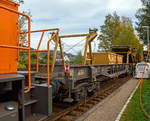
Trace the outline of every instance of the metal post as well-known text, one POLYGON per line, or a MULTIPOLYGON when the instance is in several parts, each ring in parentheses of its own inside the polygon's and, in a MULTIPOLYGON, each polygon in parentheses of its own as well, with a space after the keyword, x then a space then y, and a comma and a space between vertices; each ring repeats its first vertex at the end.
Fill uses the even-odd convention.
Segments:
MULTIPOLYGON (((149 48, 149 26, 142 26, 142 28, 146 28, 147 30, 147 51, 149 48)), ((148 58, 148 63, 149 61, 149 56, 148 58)), ((147 54, 148 54, 148 53, 147 52, 147 54)))
POLYGON ((147 46, 149 49, 149 26, 147 26, 147 46))
MULTIPOLYGON (((147 49, 148 47, 147 51, 149 48, 149 26, 147 26, 147 49)), ((148 58, 148 63, 149 61, 149 56, 148 58)), ((148 54, 148 53, 147 52, 147 54, 148 54)))
POLYGON ((142 28, 146 28, 147 30, 147 50, 149 47, 149 26, 142 26, 142 28))

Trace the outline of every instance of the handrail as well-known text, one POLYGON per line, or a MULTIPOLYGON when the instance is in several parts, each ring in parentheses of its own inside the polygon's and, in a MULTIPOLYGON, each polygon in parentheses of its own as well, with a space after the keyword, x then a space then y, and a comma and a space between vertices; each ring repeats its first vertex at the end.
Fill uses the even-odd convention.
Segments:
MULTIPOLYGON (((49 74, 50 76, 49 72, 50 74, 49 65, 49 60, 50 62, 49 57, 50 53, 49 55, 49 49, 50 41, 54 39, 55 36, 59 33, 60 29, 58 28, 53 28, 55 29, 51 29, 37 30, 31 31, 31 33, 33 33, 42 32, 42 33, 38 46, 36 50, 32 50, 29 52, 36 52, 37 53, 37 57, 36 70, 38 73, 38 62, 39 52, 47 52, 47 84, 49 88, 50 83, 50 79, 49 74), (43 37, 45 32, 47 32, 48 31, 56 31, 48 41, 47 44, 47 50, 39 50, 43 37)), ((27 32, 22 32, 19 34, 25 34, 29 32, 27 32)), ((28 52, 26 51, 19 51, 22 52, 28 52)))
POLYGON ((38 51, 40 47, 41 43, 42 40, 45 32, 42 32, 42 33, 39 44, 38 43, 37 52, 37 66, 36 70, 38 73, 38 63, 39 57, 38 59, 39 55, 39 52, 38 51))
MULTIPOLYGON (((0 45, 0 47, 7 48, 18 49, 22 49, 29 50, 29 48, 24 47, 20 47, 7 45, 0 45)), ((27 52, 28 52, 28 51, 27 50, 27 52)))
MULTIPOLYGON (((27 49, 28 51, 28 80, 29 78, 28 83, 28 88, 29 89, 25 90, 25 94, 26 93, 30 92, 31 88, 31 74, 30 70, 31 72, 30 65, 30 31, 31 21, 29 16, 23 13, 21 13, 17 11, 7 8, 3 6, 0 6, 0 8, 1 8, 8 11, 12 12, 18 15, 21 15, 26 17, 28 21, 28 48, 26 48, 27 49)), ((0 47, 11 48, 16 49, 26 49, 25 48, 19 47, 18 47, 6 45, 1 45, 0 47)))
MULTIPOLYGON (((54 28, 52 29, 47 29, 37 30, 33 30, 29 32, 31 33, 44 32, 49 31, 55 31, 60 28, 54 28)), ((20 34, 29 33, 27 32, 20 32, 20 34)))
MULTIPOLYGON (((18 47, 19 47, 19 43, 20 33, 20 25, 18 23, 17 30, 18 30, 17 33, 17 39, 18 47)), ((17 61, 19 58, 19 48, 17 50, 17 61)))

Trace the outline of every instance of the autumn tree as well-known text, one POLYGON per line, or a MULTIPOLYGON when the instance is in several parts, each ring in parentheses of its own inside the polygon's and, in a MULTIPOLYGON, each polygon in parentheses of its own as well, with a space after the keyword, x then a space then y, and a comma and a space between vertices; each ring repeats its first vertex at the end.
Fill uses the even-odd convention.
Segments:
POLYGON ((100 27, 101 31, 100 31, 101 33, 99 37, 100 42, 99 47, 100 50, 103 51, 110 51, 111 47, 113 41, 117 38, 118 34, 117 32, 119 32, 120 28, 120 18, 115 12, 113 15, 109 14, 104 18, 106 18, 104 23, 105 24, 100 27))
POLYGON ((76 64, 81 64, 82 62, 82 53, 83 52, 79 51, 72 61, 71 62, 71 63, 76 64))
POLYGON ((135 16, 136 16, 137 20, 136 25, 137 25, 136 29, 138 32, 140 39, 144 41, 144 44, 148 44, 147 43, 146 39, 147 41, 147 36, 146 29, 141 26, 150 26, 150 1, 148 0, 141 0, 143 7, 142 5, 142 9, 141 7, 137 12, 135 16))
MULTIPOLYGON (((21 15, 19 15, 18 18, 18 20, 20 28, 20 32, 26 32, 27 30, 27 21, 28 21, 26 17, 21 15)), ((31 19, 32 16, 30 10, 24 10, 26 11, 22 11, 20 12, 26 14, 30 16, 31 19)), ((22 4, 24 4, 24 0, 12 0, 12 1, 17 3, 21 5, 22 4)), ((24 37, 24 34, 20 34, 20 43, 23 39, 24 37)), ((26 40, 25 43, 27 43, 26 40)))
POLYGON ((100 33, 101 31, 99 38, 100 41, 99 46, 100 51, 111 51, 111 46, 114 45, 128 45, 132 48, 137 48, 137 49, 141 54, 142 50, 142 46, 143 47, 140 43, 135 34, 134 29, 132 23, 132 22, 129 18, 125 17, 120 17, 115 13, 114 12, 112 16, 111 14, 107 15, 105 20, 104 25, 101 26, 101 30, 100 33))
MULTIPOLYGON (((20 28, 20 32, 26 32, 27 30, 27 26, 26 25, 28 24, 26 24, 28 20, 27 19, 26 17, 19 15, 18 18, 18 20, 20 28)), ((24 53, 20 53, 19 59, 18 62, 18 68, 25 68, 26 67, 25 64, 26 63, 28 62, 27 53, 22 54, 24 53)), ((31 18, 31 14, 30 10, 26 10, 24 11, 19 11, 22 13, 29 15, 31 18)), ((22 4, 24 4, 24 0, 12 0, 12 1, 17 3, 21 5, 22 4)), ((19 39, 20 43, 21 43, 25 35, 24 34, 20 34, 20 38, 19 39)), ((27 41, 26 38, 24 43, 26 44, 24 45, 27 45, 27 41)), ((31 56, 32 58, 32 55, 31 56)))

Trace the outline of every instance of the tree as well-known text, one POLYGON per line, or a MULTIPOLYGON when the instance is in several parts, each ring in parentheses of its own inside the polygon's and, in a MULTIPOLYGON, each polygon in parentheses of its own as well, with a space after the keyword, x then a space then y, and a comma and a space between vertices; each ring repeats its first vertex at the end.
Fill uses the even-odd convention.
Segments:
MULTIPOLYGON (((27 31, 26 27, 27 28, 26 26, 27 18, 23 16, 19 15, 18 18, 18 20, 20 28, 20 32, 26 32, 27 31)), ((26 66, 25 65, 28 61, 27 57, 27 53, 22 54, 24 53, 20 53, 19 59, 18 62, 18 68, 25 68, 26 66)), ((12 0, 12 1, 17 3, 20 4, 24 4, 24 0, 12 0)), ((22 13, 24 13, 30 16, 31 18, 31 14, 30 10, 25 10, 27 11, 22 11, 22 13)), ((20 34, 19 42, 21 43, 25 35, 24 34, 20 34)), ((25 39, 24 43, 27 44, 27 40, 25 39)))
POLYGON ((101 31, 100 31, 101 33, 99 37, 100 42, 99 47, 100 50, 103 51, 110 51, 112 43, 117 37, 118 35, 118 33, 120 29, 119 26, 120 28, 120 18, 116 13, 115 11, 113 14, 114 15, 109 14, 104 18, 106 18, 104 24, 105 22, 105 24, 101 26, 101 31))
POLYGON ((12 1, 17 3, 20 4, 24 4, 24 0, 12 0, 12 1))
POLYGON ((110 14, 106 16, 105 24, 101 26, 101 31, 100 31, 101 33, 99 37, 100 42, 99 47, 100 50, 103 51, 111 51, 111 46, 114 45, 128 45, 132 48, 137 48, 137 49, 141 54, 142 50, 142 46, 138 40, 135 34, 134 29, 132 23, 132 22, 129 18, 125 17, 120 17, 115 13, 112 15, 110 14))
POLYGON ((71 62, 71 63, 76 64, 81 64, 82 62, 82 52, 80 50, 77 55, 71 62))
MULTIPOLYGON (((28 30, 26 29, 27 27, 26 28, 27 18, 23 16, 19 15, 18 20, 20 28, 20 32, 25 32, 28 30)), ((26 11, 21 11, 21 12, 30 16, 31 19, 32 16, 30 10, 24 10, 26 11)), ((17 3, 20 4, 24 4, 24 0, 12 0, 12 1, 17 3)), ((24 37, 24 34, 20 34, 20 40, 19 38, 20 43, 21 43, 24 37)), ((27 40, 26 39, 24 43, 27 44, 27 40)))
POLYGON ((143 7, 138 10, 135 16, 136 17, 138 21, 136 23, 137 26, 136 29, 138 32, 140 39, 144 41, 144 44, 148 44, 147 43, 146 39, 147 41, 147 36, 146 29, 141 26, 150 26, 150 4, 149 0, 141 0, 143 7))

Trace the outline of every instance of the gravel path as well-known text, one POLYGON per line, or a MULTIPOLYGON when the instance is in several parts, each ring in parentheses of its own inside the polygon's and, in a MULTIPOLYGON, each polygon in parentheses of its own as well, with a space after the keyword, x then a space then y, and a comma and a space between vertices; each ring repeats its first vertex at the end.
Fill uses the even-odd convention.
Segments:
MULTIPOLYGON (((131 79, 126 83, 113 94, 113 96, 111 96, 105 100, 105 101, 102 105, 98 105, 93 112, 88 115, 89 116, 84 115, 84 121, 115 121, 115 120, 117 116, 120 112, 123 106, 134 89, 138 83, 137 83, 136 79, 131 79)), ((83 120, 83 117, 82 118, 83 120)))

